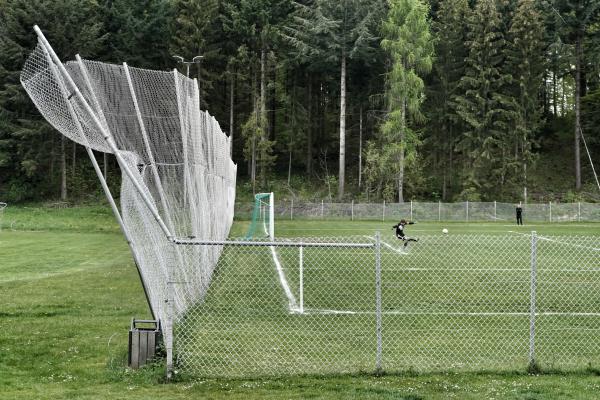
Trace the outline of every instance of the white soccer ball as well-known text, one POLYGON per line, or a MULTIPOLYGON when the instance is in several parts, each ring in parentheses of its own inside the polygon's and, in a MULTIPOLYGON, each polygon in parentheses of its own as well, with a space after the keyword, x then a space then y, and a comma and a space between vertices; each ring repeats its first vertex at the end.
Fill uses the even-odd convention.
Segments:
POLYGON ((448 229, 444 228, 442 230, 443 235, 444 234, 448 234, 448 229))

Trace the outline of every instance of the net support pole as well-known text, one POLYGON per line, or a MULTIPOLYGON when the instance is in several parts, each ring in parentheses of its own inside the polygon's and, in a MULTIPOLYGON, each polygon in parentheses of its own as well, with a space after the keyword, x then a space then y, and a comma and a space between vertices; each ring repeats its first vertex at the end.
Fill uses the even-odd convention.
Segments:
POLYGON ((274 193, 270 191, 269 198, 269 216, 268 214, 269 222, 269 236, 272 241, 275 239, 274 228, 274 206, 275 208, 274 199, 274 193))
POLYGON ((290 212, 290 220, 293 220, 293 209, 294 205, 293 198, 291 199, 290 212))
POLYGON ((383 200, 382 219, 382 221, 385 221, 385 210, 386 206, 385 204, 385 200, 383 200))
POLYGON ((497 201, 494 201, 494 221, 497 221, 497 201))
POLYGON ((64 78, 65 78, 74 93, 81 102, 85 110, 89 115, 96 128, 101 132, 104 139, 115 155, 120 166, 136 188, 145 204, 149 209, 156 221, 167 237, 168 240, 173 240, 173 236, 161 218, 155 206, 144 191, 141 185, 122 157, 111 135, 100 122, 97 116, 82 94, 70 75, 54 51, 38 26, 34 25, 34 30, 44 48, 56 65, 64 78))
POLYGON ((581 220, 581 202, 578 202, 578 222, 582 221, 581 220))
POLYGON ((157 167, 151 147, 146 129, 144 124, 136 94, 131 77, 131 75, 127 63, 124 62, 123 65, 130 92, 134 106, 138 123, 139 124, 145 149, 149 159, 153 176, 155 181, 161 204, 171 229, 174 230, 174 225, 170 217, 168 206, 167 208, 166 198, 160 177, 159 176, 157 167))
POLYGON ((412 222, 413 218, 413 202, 411 199, 410 204, 410 219, 412 222))
POLYGON ((168 274, 167 291, 166 308, 165 337, 166 363, 166 372, 167 380, 171 380, 173 376, 173 335, 174 331, 173 327, 174 319, 174 277, 172 271, 172 266, 168 266, 168 274))
POLYGON ((438 221, 441 221, 441 210, 442 204, 440 200, 438 203, 438 221))
POLYGON ((302 315, 304 312, 304 305, 303 284, 303 248, 301 245, 299 248, 299 311, 302 315))
POLYGON ((550 200, 549 203, 549 222, 552 222, 552 204, 550 200))
POLYGON ((469 219, 469 202, 467 199, 465 208, 466 214, 466 220, 468 223, 469 219))
POLYGON ((536 302, 537 280, 537 236, 536 231, 531 231, 531 261, 530 284, 530 321, 529 344, 529 364, 530 368, 534 368, 536 364, 535 353, 535 334, 536 312, 536 302))
POLYGON ((354 200, 352 200, 351 203, 351 220, 354 221, 354 200))
POLYGON ((322 199, 321 204, 321 217, 323 220, 324 216, 324 202, 322 199))
POLYGON ((374 249, 375 253, 375 278, 376 300, 375 308, 376 316, 376 343, 377 341, 376 352, 375 369, 376 373, 380 373, 382 370, 382 302, 381 279, 381 250, 380 233, 378 230, 375 234, 375 245, 374 249))
MULTIPOLYGON (((96 174, 99 179, 101 186, 121 230, 131 251, 138 274, 142 285, 146 300, 150 310, 153 319, 157 320, 157 315, 151 303, 146 282, 141 271, 139 259, 132 240, 129 235, 126 229, 122 218, 113 196, 107 184, 106 177, 102 172, 92 150, 89 146, 84 146, 92 164, 96 174)), ((82 74, 85 83, 91 95, 96 109, 100 116, 104 119, 101 109, 92 87, 87 70, 79 54, 78 53, 75 57, 82 74)), ((76 118, 71 104, 68 100, 66 103, 78 129, 81 135, 85 138, 84 134, 78 119, 76 118)))
POLYGON ((188 150, 188 138, 186 133, 184 130, 185 122, 183 114, 182 104, 183 104, 181 91, 179 85, 178 69, 173 69, 173 75, 179 119, 180 128, 182 140, 183 166, 183 197, 184 207, 186 207, 189 201, 188 196, 188 181, 189 173, 188 150))

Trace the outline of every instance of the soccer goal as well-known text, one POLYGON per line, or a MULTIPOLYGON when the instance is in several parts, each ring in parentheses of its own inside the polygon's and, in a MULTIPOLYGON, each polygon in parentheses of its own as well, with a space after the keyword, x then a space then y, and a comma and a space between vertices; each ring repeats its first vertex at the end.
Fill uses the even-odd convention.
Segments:
POLYGON ((273 240, 275 239, 274 228, 274 195, 271 191, 270 193, 260 193, 255 195, 255 199, 251 222, 245 238, 247 240, 263 237, 273 240))

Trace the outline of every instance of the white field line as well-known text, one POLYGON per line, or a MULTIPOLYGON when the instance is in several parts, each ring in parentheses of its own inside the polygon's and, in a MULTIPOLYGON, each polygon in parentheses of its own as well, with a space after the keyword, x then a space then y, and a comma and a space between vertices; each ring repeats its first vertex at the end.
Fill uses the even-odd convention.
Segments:
MULTIPOLYGON (((270 248, 275 266, 277 271, 280 283, 285 293, 288 300, 288 308, 291 313, 295 313, 300 312, 297 302, 290 288, 286 278, 281 264, 279 260, 274 246, 270 246, 270 248)), ((263 227, 266 235, 269 236, 268 229, 266 223, 266 215, 263 221, 263 227)))
MULTIPOLYGON (((404 315, 408 316, 417 315, 457 316, 480 316, 484 317, 503 316, 531 316, 530 312, 410 312, 389 310, 391 311, 382 311, 382 315, 404 315)), ((376 311, 358 311, 344 310, 322 309, 306 309, 305 307, 304 314, 326 314, 347 315, 375 315, 376 311)), ((590 317, 600 317, 600 313, 591 313, 547 312, 537 312, 535 316, 567 316, 590 317)))
MULTIPOLYGON (((392 246, 384 241, 380 241, 381 244, 393 251, 399 254, 403 255, 407 255, 409 254, 392 246)), ((363 237, 376 241, 376 238, 371 236, 363 235, 363 237)))
MULTIPOLYGON (((537 234, 537 239, 546 241, 556 243, 567 246, 575 247, 593 251, 600 251, 600 248, 591 247, 580 245, 570 243, 557 240, 542 236, 538 235, 537 234)), ((508 231, 508 232, 524 236, 531 237, 531 234, 527 234, 519 232, 513 231, 508 231)))
POLYGON ((274 246, 270 246, 271 251, 272 255, 276 268, 282 288, 283 288, 289 303, 288 307, 290 312, 293 313, 299 312, 299 308, 296 300, 289 286, 282 267, 280 262, 277 256, 274 246))

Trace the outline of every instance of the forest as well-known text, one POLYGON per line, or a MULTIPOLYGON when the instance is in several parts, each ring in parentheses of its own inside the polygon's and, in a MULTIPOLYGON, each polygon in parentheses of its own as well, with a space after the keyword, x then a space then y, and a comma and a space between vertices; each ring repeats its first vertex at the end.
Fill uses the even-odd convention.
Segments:
MULTIPOLYGON (((81 202, 101 198, 100 189, 84 148, 60 135, 39 114, 19 83, 20 69, 37 42, 32 26, 39 25, 63 62, 80 55, 84 58, 160 70, 178 69, 199 81, 201 108, 210 112, 233 140, 232 157, 238 168, 238 193, 242 196, 273 189, 284 196, 318 199, 404 202, 409 200, 474 201, 600 201, 590 159, 600 165, 600 1, 594 0, 95 0, 0 0, 0 202, 56 201, 81 202), (176 56, 195 61, 188 69, 176 56)), ((96 157, 116 192, 121 178, 114 156, 97 153, 96 157)))

